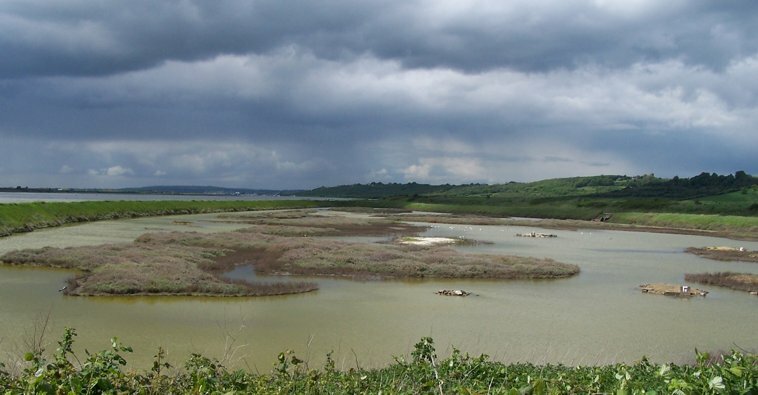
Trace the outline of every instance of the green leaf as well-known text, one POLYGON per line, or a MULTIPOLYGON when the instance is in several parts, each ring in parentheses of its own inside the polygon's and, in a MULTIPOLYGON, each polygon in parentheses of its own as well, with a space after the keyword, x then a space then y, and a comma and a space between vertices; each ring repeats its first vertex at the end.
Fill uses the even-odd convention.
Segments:
POLYGON ((725 389, 725 385, 723 383, 723 379, 721 376, 717 376, 715 377, 709 381, 709 388, 718 390, 722 390, 725 389))
POLYGON ((546 392, 547 387, 545 381, 542 379, 536 379, 532 387, 533 389, 533 394, 538 395, 544 395, 546 392))

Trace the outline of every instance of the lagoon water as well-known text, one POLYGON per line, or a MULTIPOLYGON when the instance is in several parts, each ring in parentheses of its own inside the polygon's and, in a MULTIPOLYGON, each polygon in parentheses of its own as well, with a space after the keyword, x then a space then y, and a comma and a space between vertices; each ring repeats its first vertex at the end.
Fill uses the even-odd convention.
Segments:
POLYGON ((257 195, 181 195, 159 194, 134 194, 112 193, 62 193, 52 192, 48 193, 26 192, 0 192, 0 203, 12 203, 35 202, 43 201, 48 202, 100 201, 134 201, 181 200, 185 201, 190 200, 272 200, 301 199, 311 199, 294 196, 279 196, 257 195))
MULTIPOLYGON (((320 365, 331 350, 339 368, 376 366, 392 362, 392 356, 407 356, 422 336, 433 336, 440 355, 446 355, 455 347, 475 355, 486 353, 496 360, 590 364, 636 361, 645 355, 656 361, 686 362, 694 358, 694 350, 758 349, 758 298, 745 293, 714 287, 704 287, 712 292, 705 298, 682 299, 642 294, 636 286, 649 282, 681 283, 685 272, 732 271, 758 273, 758 264, 711 261, 682 252, 688 246, 727 245, 758 249, 758 243, 706 237, 612 231, 555 231, 536 228, 431 224, 425 236, 462 237, 493 243, 460 248, 465 251, 547 257, 581 266, 581 273, 574 278, 550 281, 358 281, 316 278, 321 290, 301 295, 255 298, 118 297, 100 298, 67 297, 56 292, 71 273, 62 271, 0 267, 0 360, 11 361, 24 353, 23 342, 39 319, 50 314, 47 342, 51 351, 65 326, 78 329, 77 349, 99 350, 107 348, 113 335, 136 350, 129 359, 132 366, 146 369, 159 346, 167 350, 171 362, 181 364, 193 351, 224 360, 227 365, 268 372, 278 353, 290 348, 313 366, 320 365), (435 296, 439 288, 462 288, 477 294, 464 298, 435 296), (557 239, 514 238, 514 234, 527 231, 557 233, 557 239)), ((244 226, 220 222, 214 214, 107 221, 39 231, 0 239, 0 254, 15 248, 82 245, 129 241, 147 231, 175 230, 224 231, 244 226), (173 221, 191 221, 190 226, 173 221)))

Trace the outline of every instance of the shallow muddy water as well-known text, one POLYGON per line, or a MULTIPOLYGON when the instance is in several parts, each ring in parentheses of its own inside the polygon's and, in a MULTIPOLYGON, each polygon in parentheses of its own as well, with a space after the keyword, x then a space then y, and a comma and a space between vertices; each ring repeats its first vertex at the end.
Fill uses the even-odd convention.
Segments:
MULTIPOLYGON (((78 329, 78 349, 100 350, 108 347, 110 337, 117 336, 137 351, 130 359, 135 367, 146 368, 159 346, 165 347, 172 362, 181 364, 192 351, 226 360, 228 365, 269 371, 278 353, 289 348, 315 366, 323 363, 326 353, 333 350, 338 367, 374 366, 392 362, 392 355, 407 355, 422 336, 433 336, 440 355, 447 355, 453 346, 472 354, 486 353, 498 360, 590 364, 637 360, 644 355, 656 361, 689 361, 698 350, 758 349, 758 297, 717 287, 699 286, 712 292, 705 298, 680 299, 639 293, 637 285, 649 282, 682 283, 684 272, 735 271, 758 273, 758 264, 718 262, 683 253, 688 246, 727 245, 758 249, 758 243, 705 237, 610 231, 558 231, 524 227, 446 225, 434 224, 423 236, 464 237, 493 243, 459 248, 463 251, 548 257, 581 266, 581 274, 570 279, 547 281, 357 281, 316 278, 321 290, 303 295, 255 298, 110 297, 106 298, 65 297, 57 292, 70 273, 59 271, 0 267, 0 359, 9 360, 24 354, 23 341, 38 319, 50 313, 48 340, 50 351, 65 325, 78 329), (442 288, 462 288, 476 294, 465 298, 437 296, 434 292, 442 288), (544 239, 520 238, 514 234, 531 231, 557 234, 558 238, 544 239)), ((0 239, 0 253, 17 248, 78 245, 128 241, 147 231, 170 230, 223 231, 245 226, 219 222, 213 214, 201 215, 109 221, 39 231, 0 239)), ((254 275, 242 268, 234 273, 237 278, 254 275)))

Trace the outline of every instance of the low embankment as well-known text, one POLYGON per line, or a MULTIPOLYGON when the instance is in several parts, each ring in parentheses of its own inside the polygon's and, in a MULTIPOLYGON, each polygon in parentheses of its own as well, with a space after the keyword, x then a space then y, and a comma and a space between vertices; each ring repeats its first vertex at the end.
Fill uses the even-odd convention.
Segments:
POLYGON ((28 232, 38 229, 74 223, 137 217, 224 212, 290 208, 305 208, 322 206, 325 202, 302 200, 271 200, 249 201, 198 201, 105 201, 83 202, 45 202, 0 204, 0 236, 6 236, 16 233, 28 232))
MULTIPOLYGON (((344 208, 378 208, 447 213, 457 215, 475 215, 492 218, 503 217, 525 217, 564 220, 528 225, 552 228, 595 228, 692 234, 697 234, 748 240, 758 240, 758 216, 731 216, 712 214, 651 213, 645 212, 614 212, 609 222, 592 222, 587 220, 598 216, 598 209, 556 204, 548 206, 507 205, 493 204, 487 205, 422 203, 402 200, 362 200, 340 201, 280 200, 242 201, 199 201, 107 201, 85 202, 45 202, 0 204, 0 237, 22 232, 74 223, 125 218, 218 212, 246 211, 272 209, 329 207, 344 208)), ((520 225, 511 220, 510 225, 520 225)))
POLYGON ((743 216, 708 214, 662 213, 625 212, 612 215, 612 221, 625 224, 654 227, 666 229, 675 229, 703 231, 714 235, 738 239, 754 240, 758 239, 758 216, 743 216))

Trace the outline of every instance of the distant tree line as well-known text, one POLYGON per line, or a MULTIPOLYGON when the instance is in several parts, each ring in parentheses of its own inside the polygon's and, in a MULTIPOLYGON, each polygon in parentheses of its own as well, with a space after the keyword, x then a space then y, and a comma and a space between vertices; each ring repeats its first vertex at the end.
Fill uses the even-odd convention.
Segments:
POLYGON ((368 184, 356 184, 331 187, 321 187, 305 192, 299 193, 300 196, 325 196, 355 198, 373 199, 400 196, 415 196, 444 191, 453 187, 449 185, 437 185, 421 184, 414 182, 402 184, 400 183, 391 183, 373 182, 368 184))
POLYGON ((681 178, 676 176, 669 180, 661 179, 654 181, 635 183, 631 183, 624 189, 603 194, 603 196, 614 197, 650 197, 673 198, 691 198, 728 193, 758 185, 758 178, 750 175, 743 171, 738 171, 734 174, 722 175, 715 173, 703 172, 696 176, 689 178, 681 178))

